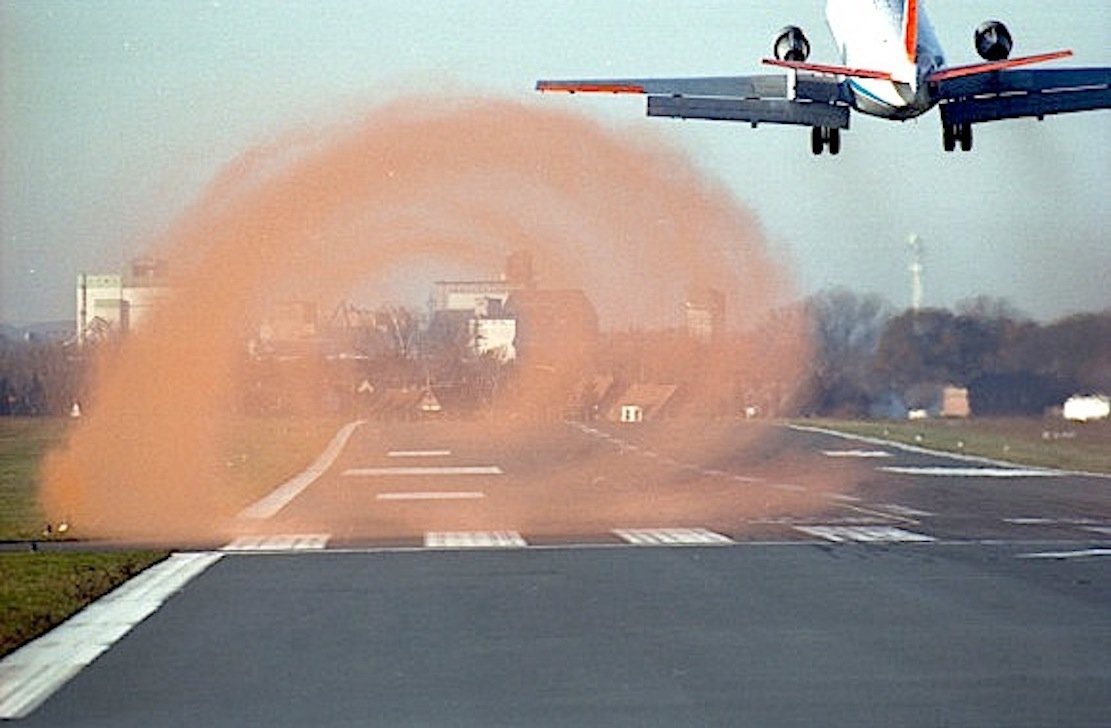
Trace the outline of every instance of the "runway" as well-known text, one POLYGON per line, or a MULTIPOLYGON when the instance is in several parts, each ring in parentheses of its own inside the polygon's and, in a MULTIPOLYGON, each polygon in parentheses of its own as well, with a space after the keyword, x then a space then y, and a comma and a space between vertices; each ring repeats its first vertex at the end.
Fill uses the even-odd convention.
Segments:
POLYGON ((396 426, 366 425, 359 429, 328 471, 277 510, 270 508, 264 518, 242 518, 242 529, 264 547, 266 533, 282 542, 299 533, 327 534, 327 548, 406 547, 428 543, 428 534, 462 533, 481 546, 483 533, 515 533, 527 546, 641 544, 648 537, 667 543, 706 544, 705 536, 689 536, 702 530, 716 543, 808 540, 878 542, 981 542, 1098 541, 1111 535, 1111 479, 943 456, 916 450, 850 441, 820 433, 749 423, 716 423, 696 428, 670 422, 650 428, 558 423, 532 432, 511 432, 442 423, 396 426))
POLYGON ((333 461, 269 518, 245 518, 243 534, 210 550, 213 562, 27 716, 19 725, 854 725, 1099 725, 1111 710, 1111 579, 1111 480, 1055 472, 1003 475, 977 472, 1009 468, 750 423, 724 423, 691 429, 557 424, 529 434, 530 449, 506 448, 498 432, 436 424, 356 427, 333 461))

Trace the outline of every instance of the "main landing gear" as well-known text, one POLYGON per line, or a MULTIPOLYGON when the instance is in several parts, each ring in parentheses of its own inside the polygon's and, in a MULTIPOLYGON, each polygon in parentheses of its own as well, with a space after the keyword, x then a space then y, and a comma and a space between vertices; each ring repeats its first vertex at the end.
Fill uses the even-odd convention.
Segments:
POLYGON ((970 123, 943 124, 943 144, 945 152, 951 152, 955 150, 958 140, 962 151, 971 151, 973 146, 972 127, 970 123))
POLYGON ((812 127, 811 134, 811 147, 814 155, 820 155, 824 148, 828 148, 830 154, 835 155, 839 154, 841 142, 839 128, 821 127, 812 127))

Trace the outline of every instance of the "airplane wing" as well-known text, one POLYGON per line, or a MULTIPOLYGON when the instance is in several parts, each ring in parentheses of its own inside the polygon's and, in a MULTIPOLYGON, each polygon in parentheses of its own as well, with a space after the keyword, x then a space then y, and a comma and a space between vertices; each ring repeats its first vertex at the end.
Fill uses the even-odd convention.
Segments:
POLYGON ((542 92, 640 94, 647 95, 647 112, 649 116, 747 122, 754 126, 760 123, 796 124, 817 127, 847 129, 849 125, 849 97, 841 82, 829 76, 805 73, 798 73, 792 90, 787 75, 774 74, 726 77, 568 80, 542 80, 537 82, 536 89, 542 92))
POLYGON ((1111 108, 1111 67, 1023 70, 1004 70, 973 74, 944 76, 944 70, 935 78, 943 124, 967 124, 1022 117, 1041 117, 1054 114, 1111 108))

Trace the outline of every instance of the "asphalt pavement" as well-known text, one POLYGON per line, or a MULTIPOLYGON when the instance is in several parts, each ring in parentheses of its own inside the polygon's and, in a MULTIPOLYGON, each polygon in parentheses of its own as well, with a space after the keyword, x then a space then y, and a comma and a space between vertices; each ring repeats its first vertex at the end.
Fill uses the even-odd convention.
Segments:
POLYGON ((690 430, 561 424, 509 438, 439 424, 359 427, 326 472, 266 518, 244 520, 241 537, 210 551, 220 556, 18 724, 29 726, 268 725, 401 725, 1104 726, 1111 709, 1111 479, 963 460, 744 422, 690 430))

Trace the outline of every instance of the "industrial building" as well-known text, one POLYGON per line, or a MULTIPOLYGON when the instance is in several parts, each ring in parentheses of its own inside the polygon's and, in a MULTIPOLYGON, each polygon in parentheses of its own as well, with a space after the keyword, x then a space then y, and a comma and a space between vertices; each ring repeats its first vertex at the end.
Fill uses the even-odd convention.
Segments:
POLYGON ((117 335, 124 335, 143 324, 157 303, 168 295, 165 264, 157 259, 142 258, 133 260, 124 274, 96 274, 82 273, 78 275, 76 287, 76 335, 79 345, 117 335))
POLYGON ((700 343, 707 344, 719 342, 725 332, 725 295, 716 289, 704 286, 693 288, 689 293, 682 307, 682 318, 684 331, 692 339, 700 343))

